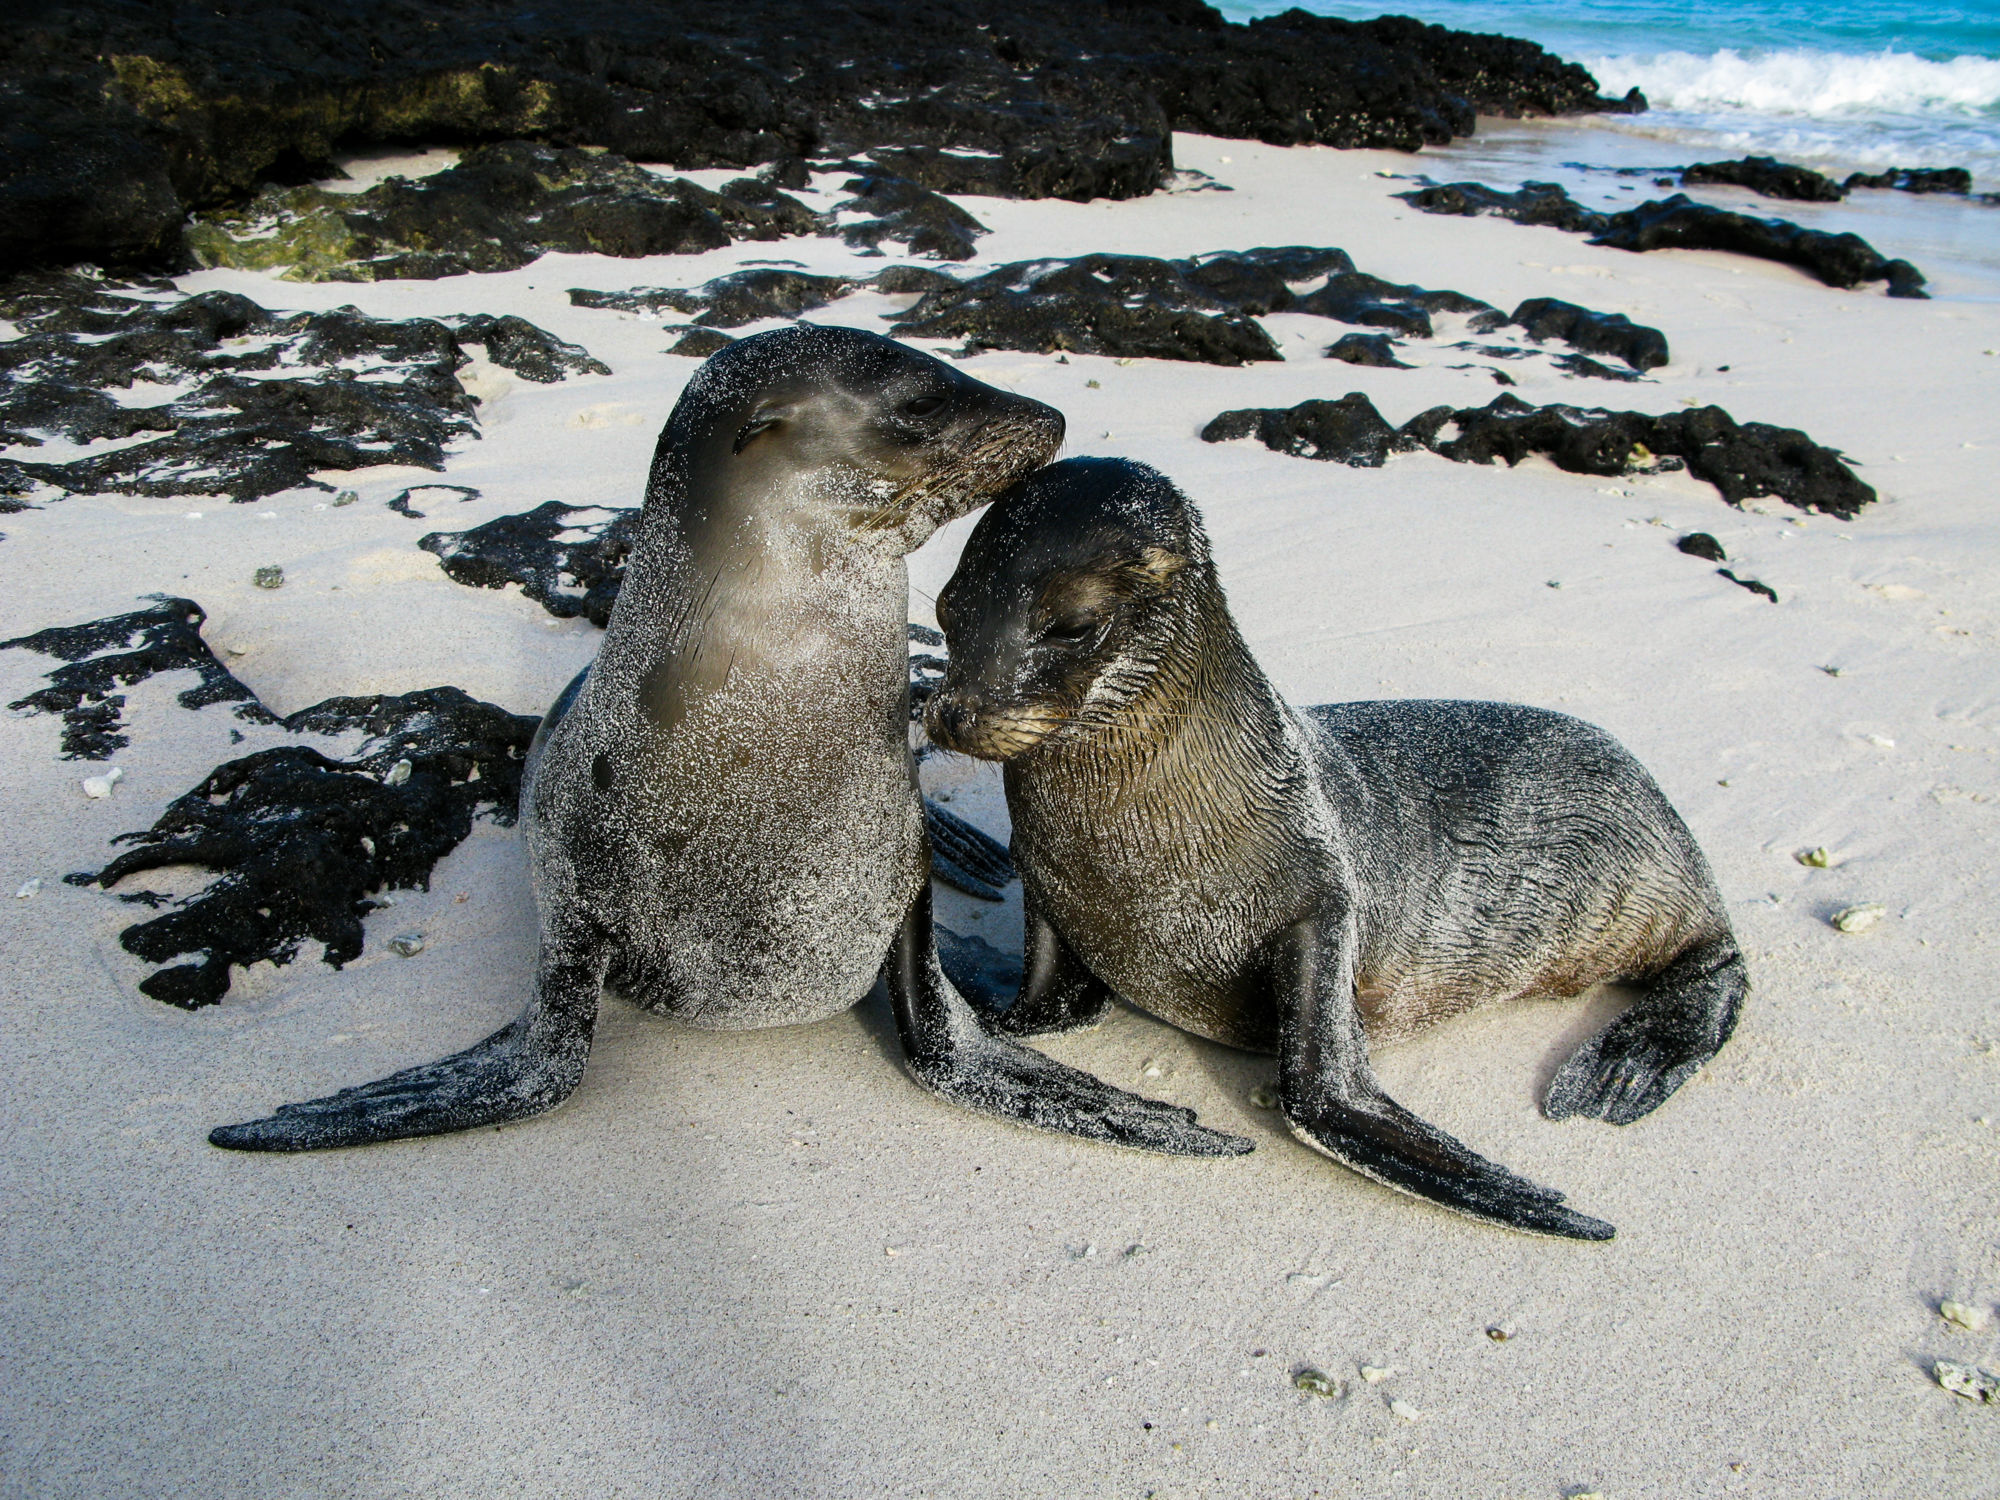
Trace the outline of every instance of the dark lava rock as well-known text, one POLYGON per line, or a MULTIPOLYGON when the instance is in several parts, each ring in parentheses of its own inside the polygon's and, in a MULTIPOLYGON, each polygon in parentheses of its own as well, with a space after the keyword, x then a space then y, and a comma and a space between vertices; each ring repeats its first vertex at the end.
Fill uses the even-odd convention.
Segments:
POLYGON ((1785 220, 1760 218, 1694 202, 1683 193, 1608 216, 1582 207, 1555 184, 1526 183, 1519 193, 1506 194, 1473 182, 1427 187, 1395 195, 1426 212, 1466 216, 1486 214, 1593 235, 1595 244, 1631 251, 1671 248, 1719 250, 1792 264, 1806 270, 1830 286, 1846 288, 1873 281, 1887 281, 1890 296, 1920 298, 1925 277, 1907 261, 1886 259, 1858 236, 1807 229, 1785 220))
POLYGON ((437 320, 384 321, 349 307, 321 313, 273 314, 241 295, 217 291, 181 298, 166 284, 130 287, 72 274, 22 276, 0 289, 0 312, 23 332, 0 346, 0 442, 36 448, 51 433, 75 443, 140 438, 122 447, 61 461, 9 460, 4 476, 16 495, 35 482, 66 492, 228 496, 240 502, 297 487, 331 488, 313 474, 397 463, 441 470, 449 443, 477 432, 476 407, 455 373, 470 361, 462 345, 484 342, 490 358, 536 380, 554 380, 573 370, 609 371, 586 353, 513 316, 460 318, 458 331, 437 320), (167 387, 156 405, 123 405, 109 391, 135 392, 149 385, 167 387))
POLYGON ((1609 227, 1592 242, 1618 249, 1644 251, 1666 248, 1719 250, 1783 262, 1806 270, 1831 287, 1850 288, 1865 282, 1885 280, 1891 297, 1923 298, 1924 276, 1907 261, 1886 259, 1858 235, 1810 230, 1784 220, 1759 218, 1693 202, 1682 193, 1611 217, 1609 227))
MULTIPOLYGON (((1526 300, 1515 309, 1509 322, 1524 329, 1535 341, 1561 340, 1582 353, 1600 353, 1622 358, 1635 372, 1653 369, 1669 363, 1667 338, 1658 329, 1636 324, 1622 314, 1599 313, 1552 297, 1526 300)), ((1589 373, 1602 371, 1601 365, 1589 373)))
POLYGON ((1340 462, 1357 467, 1381 467, 1390 454, 1409 450, 1416 446, 1386 422, 1363 394, 1352 392, 1336 401, 1310 400, 1287 410, 1241 409, 1221 413, 1201 431, 1202 440, 1214 443, 1255 436, 1269 448, 1295 456, 1340 462))
MULTIPOLYGON (((934 191, 1003 191, 1015 197, 1131 197, 1154 190, 1170 171, 1173 130, 1300 144, 1415 149, 1471 132, 1477 114, 1536 115, 1643 107, 1643 99, 1602 100, 1589 73, 1524 41, 1455 32, 1394 16, 1357 23, 1293 11, 1239 26, 1196 0, 963 0, 835 6, 800 0, 742 0, 725 7, 680 0, 455 0, 291 0, 279 7, 242 0, 73 1, 12 8, 0 28, 0 270, 85 260, 171 262, 183 214, 244 202, 266 183, 310 181, 338 152, 430 140, 478 144, 528 139, 694 168, 894 151, 878 164, 934 191)), ((606 212, 586 236, 609 242, 669 238, 671 209, 657 214, 606 212)), ((425 245, 395 240, 381 259, 402 261, 391 274, 416 274, 425 245)), ((438 266, 480 256, 468 236, 437 257, 438 266)), ((406 227, 444 220, 427 204, 406 227)), ((714 229, 690 211, 680 232, 714 229)))
POLYGON ((1388 335, 1380 334, 1373 335, 1356 333, 1343 336, 1324 351, 1326 357, 1358 366, 1407 369, 1413 367, 1395 357, 1397 344, 1388 335))
POLYGON ((1309 401, 1290 409, 1253 409, 1224 412, 1203 429, 1203 440, 1216 442, 1254 435, 1275 451, 1376 467, 1391 453, 1425 448, 1455 462, 1516 464, 1531 454, 1543 455, 1568 472, 1605 476, 1684 469, 1716 487, 1732 506, 1761 496, 1775 496, 1797 508, 1850 519, 1876 498, 1873 490, 1852 473, 1837 451, 1817 445, 1801 432, 1754 422, 1740 424, 1718 407, 1702 407, 1655 416, 1553 404, 1539 408, 1505 393, 1484 408, 1432 408, 1395 430, 1360 392, 1335 402, 1309 401))
POLYGON ((1761 596, 1774 604, 1779 602, 1779 597, 1774 589, 1763 581, 1741 577, 1727 567, 1716 570, 1719 575, 1745 589, 1761 596))
POLYGON ((1958 195, 1970 194, 1973 183, 1971 174, 1967 169, 1956 167, 1930 169, 1893 167, 1876 174, 1852 173, 1845 181, 1845 188, 1893 189, 1916 194, 1944 193, 1958 195))
POLYGON ((608 152, 513 141, 473 149, 456 166, 414 181, 393 177, 358 194, 337 194, 310 187, 270 189, 242 209, 205 214, 187 233, 195 260, 208 265, 284 270, 290 279, 351 281, 426 278, 515 269, 552 250, 629 257, 711 250, 741 239, 766 240, 821 231, 821 218, 765 181, 741 178, 715 193, 682 179, 666 180, 608 152))
POLYGON ((1432 313, 1445 312, 1490 316, 1473 320, 1474 331, 1485 331, 1505 321, 1492 305, 1451 290, 1430 290, 1412 285, 1395 284, 1362 272, 1350 270, 1331 274, 1322 287, 1296 298, 1289 309, 1365 326, 1381 327, 1406 336, 1428 338, 1433 335, 1432 313))
POLYGON ((906 178, 883 174, 873 174, 848 181, 844 187, 853 195, 837 206, 837 210, 864 212, 871 217, 844 225, 840 232, 850 246, 879 252, 884 239, 905 245, 909 254, 957 262, 974 258, 976 238, 989 232, 985 225, 942 195, 906 178))
POLYGON ((768 318, 795 318, 847 294, 862 283, 841 276, 819 276, 782 268, 753 268, 718 277, 694 289, 642 288, 613 293, 578 288, 569 290, 572 305, 640 313, 698 314, 694 323, 705 328, 734 328, 768 318))
POLYGON ((539 383, 557 383, 572 374, 612 374, 611 369, 579 346, 562 340, 519 317, 480 314, 448 320, 460 343, 484 345, 489 361, 514 371, 525 379, 539 383))
POLYGON ((421 495, 427 503, 434 503, 436 498, 449 494, 456 495, 460 504, 479 499, 482 492, 473 487, 450 484, 429 484, 406 488, 388 502, 386 508, 409 519, 417 520, 426 519, 426 513, 415 508, 416 499, 421 495))
POLYGON ((1683 553, 1717 563, 1727 562, 1727 556, 1722 546, 1713 535, 1703 532, 1693 532, 1679 537, 1675 545, 1683 553))
MULTIPOLYGON (((1194 279, 1195 264, 1135 256, 1095 254, 1073 259, 1017 262, 924 296, 889 331, 900 338, 965 339, 967 347, 1188 360, 1231 366, 1283 358, 1269 337, 1237 299, 1221 295, 1194 279)), ((1290 296, 1281 279, 1272 274, 1273 295, 1290 296)))
POLYGON ((736 341, 734 337, 711 328, 691 328, 667 350, 670 355, 706 359, 736 341))
POLYGON ((1394 195, 1426 213, 1467 217, 1489 215, 1503 217, 1524 225, 1553 227, 1573 233, 1598 234, 1609 225, 1609 216, 1578 204, 1559 184, 1529 181, 1513 194, 1472 182, 1432 185, 1394 195))
POLYGON ((559 618, 583 616, 603 628, 622 582, 638 523, 638 509, 570 506, 551 500, 525 513, 503 516, 465 532, 430 532, 417 545, 437 555, 445 572, 455 581, 473 587, 499 588, 518 583, 525 595, 559 618), (577 540, 560 540, 580 532, 585 534, 577 540))
POLYGON ((1845 196, 1848 188, 1815 171, 1795 164, 1782 163, 1768 156, 1753 156, 1734 160, 1693 164, 1682 171, 1682 182, 1689 184, 1721 184, 1745 187, 1765 197, 1816 202, 1838 202, 1845 196))
MULTIPOLYGON (((311 939, 336 970, 364 951, 364 919, 384 889, 427 889, 434 864, 466 838, 477 815, 508 825, 515 821, 524 757, 540 720, 482 703, 454 687, 326 700, 280 719, 214 658, 198 632, 205 613, 191 600, 158 596, 153 609, 1 643, 63 658, 48 687, 12 707, 63 716, 66 758, 102 759, 129 742, 117 720, 124 698, 109 689, 165 671, 194 670, 201 682, 178 697, 187 709, 234 701, 237 717, 299 735, 364 737, 354 751, 336 756, 309 745, 279 745, 224 763, 171 803, 149 830, 119 835, 112 843, 133 846, 99 870, 65 877, 73 884, 111 888, 147 870, 188 865, 214 873, 204 890, 177 900, 151 890, 126 893, 122 899, 169 911, 123 930, 121 946, 160 968, 139 985, 153 999, 191 1010, 218 1003, 230 989, 232 965, 288 964, 311 939)), ((976 895, 996 900, 1014 872, 1006 847, 933 803, 925 803, 936 875, 976 895)))
POLYGON ((193 671, 200 681, 177 695, 180 706, 193 710, 218 702, 237 702, 237 716, 251 722, 270 723, 277 721, 215 657, 199 633, 206 613, 191 600, 156 594, 152 608, 76 626, 52 628, 0 643, 0 649, 24 648, 61 659, 66 664, 47 674, 49 686, 8 705, 16 711, 61 715, 63 758, 103 761, 131 742, 121 716, 127 699, 115 688, 132 686, 162 672, 193 671))

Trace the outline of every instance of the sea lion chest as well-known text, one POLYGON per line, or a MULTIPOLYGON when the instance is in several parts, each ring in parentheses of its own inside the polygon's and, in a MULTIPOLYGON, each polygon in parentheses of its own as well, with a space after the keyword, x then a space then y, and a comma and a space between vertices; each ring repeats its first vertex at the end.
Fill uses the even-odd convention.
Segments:
POLYGON ((1082 750, 1058 746, 1006 766, 1016 862, 1035 906, 1086 964, 1124 999, 1186 1030, 1229 1045, 1275 1050, 1278 1018, 1267 971, 1266 947, 1272 935, 1312 912, 1338 877, 1340 861, 1326 834, 1311 776, 1291 741, 1249 755, 1230 738, 1196 733, 1175 736, 1136 757, 1097 738, 1082 750))

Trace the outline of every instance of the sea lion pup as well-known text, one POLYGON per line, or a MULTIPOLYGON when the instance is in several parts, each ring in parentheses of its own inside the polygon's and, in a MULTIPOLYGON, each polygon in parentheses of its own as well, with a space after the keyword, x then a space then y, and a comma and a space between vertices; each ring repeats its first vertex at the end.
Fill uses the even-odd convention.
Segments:
POLYGON ((1566 1061, 1547 1094, 1546 1113, 1629 1123, 1656 1108, 1729 1038, 1747 975, 1709 869, 1687 830, 1648 774, 1608 734, 1565 715, 1520 706, 1472 702, 1363 702, 1290 710, 1249 655, 1226 606, 1197 512, 1167 478, 1136 462, 1078 458, 1041 471, 1010 489, 981 520, 937 606, 951 661, 926 718, 936 744, 1002 763, 1028 912, 1022 993, 998 1023, 1017 1035, 1088 1025, 1116 994, 1197 1036, 1279 1055, 1281 1107, 1300 1140, 1373 1179, 1473 1216, 1538 1233, 1607 1240, 1614 1232, 1410 1114, 1386 1095, 1370 1067, 1369 1048, 1480 1004, 1619 981, 1641 988, 1639 1002, 1566 1061))
POLYGON ((1052 407, 981 384, 941 361, 873 333, 798 324, 740 340, 705 363, 678 399, 656 451, 629 569, 596 660, 556 701, 529 750, 521 799, 541 944, 533 997, 522 1017, 472 1048, 440 1061, 211 1133, 215 1145, 248 1150, 310 1150, 455 1131, 536 1115, 564 1101, 581 1080, 604 982, 651 1010, 706 1028, 751 1028, 812 1022, 851 1007, 884 977, 909 1071, 936 1093, 968 1107, 1127 1146, 1198 1155, 1236 1153, 1249 1143, 1195 1126, 1191 1112, 1127 1094, 986 1030, 939 969, 933 944, 926 839, 909 740, 906 552, 1055 453, 1064 421, 1052 407))

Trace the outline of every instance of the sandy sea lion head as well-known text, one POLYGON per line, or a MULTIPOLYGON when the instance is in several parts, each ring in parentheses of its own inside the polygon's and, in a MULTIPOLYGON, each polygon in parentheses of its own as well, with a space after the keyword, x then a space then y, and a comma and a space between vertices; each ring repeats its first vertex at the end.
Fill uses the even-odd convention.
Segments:
POLYGON ((934 743, 985 759, 1005 761, 1043 744, 1109 723, 1153 684, 1171 643, 1193 627, 1200 600, 1217 596, 1207 540, 1196 514, 1168 479, 1143 463, 1082 457, 1045 468, 1005 491, 979 523, 936 607, 950 657, 947 675, 927 707, 926 726, 934 743))
POLYGON ((710 358, 693 376, 662 433, 648 490, 647 509, 664 506, 680 509, 691 525, 736 525, 752 513, 835 532, 902 554, 922 544, 937 527, 972 510, 1005 484, 1051 459, 1061 444, 1065 422, 1055 408, 977 381, 943 361, 881 335, 849 328, 800 323, 741 339, 710 358))

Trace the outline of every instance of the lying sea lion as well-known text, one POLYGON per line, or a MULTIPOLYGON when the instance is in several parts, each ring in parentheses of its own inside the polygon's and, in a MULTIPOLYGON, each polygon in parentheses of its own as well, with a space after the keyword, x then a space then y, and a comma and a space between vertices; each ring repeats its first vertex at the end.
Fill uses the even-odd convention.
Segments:
POLYGON ((1281 1107, 1299 1139, 1367 1176, 1464 1213, 1530 1231, 1596 1240, 1615 1233, 1410 1114, 1386 1095, 1370 1067, 1369 1048, 1481 1004, 1620 981, 1640 988, 1640 1000, 1563 1064, 1544 1103, 1551 1119, 1586 1113, 1623 1125, 1657 1108, 1730 1037, 1748 982, 1707 862, 1653 780, 1608 734, 1570 717, 1529 707, 1477 702, 1363 702, 1290 710, 1248 654, 1227 607, 1196 510, 1165 476, 1134 462, 1078 458, 1019 482, 982 518, 937 606, 951 661, 926 717, 935 743, 1002 763, 1027 908, 1024 980, 1000 1027, 1026 1035, 1089 1025, 1116 995, 1209 1040, 1279 1054, 1281 1107))
POLYGON ((1124 1093, 986 1030, 939 969, 933 944, 926 837, 908 737, 907 552, 1056 451, 1064 422, 1053 408, 978 382, 941 361, 870 332, 798 324, 735 342, 698 370, 675 406, 658 445, 628 572, 595 663, 560 695, 530 747, 521 800, 541 942, 534 996, 522 1016, 472 1049, 212 1134, 215 1145, 244 1150, 310 1150, 448 1132, 536 1115, 564 1101, 581 1079, 605 982, 649 1009, 701 1027, 729 1029, 809 1023, 851 1007, 885 978, 909 1071, 935 1092, 964 1106, 1123 1145, 1194 1155, 1235 1154, 1249 1143, 1195 1126, 1191 1112, 1124 1093))

